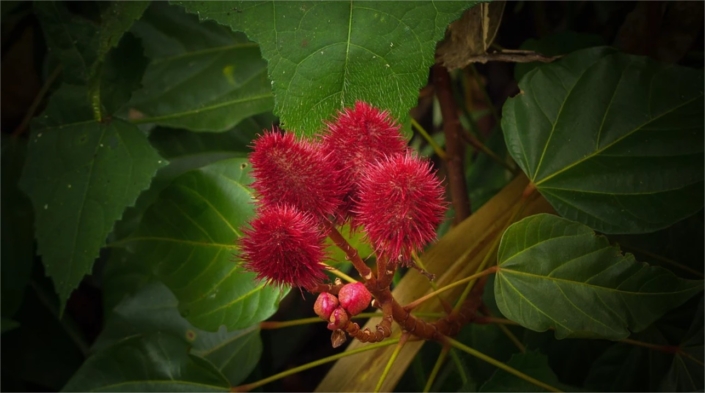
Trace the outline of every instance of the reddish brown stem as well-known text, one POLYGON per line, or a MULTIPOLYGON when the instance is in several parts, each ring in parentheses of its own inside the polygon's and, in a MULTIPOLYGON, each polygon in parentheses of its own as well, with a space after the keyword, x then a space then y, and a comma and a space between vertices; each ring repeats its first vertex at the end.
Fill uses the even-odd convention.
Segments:
POLYGON ((364 280, 368 281, 374 278, 373 272, 371 270, 360 257, 356 249, 350 245, 330 221, 326 220, 323 222, 328 232, 328 236, 340 249, 344 251, 348 258, 364 280))
POLYGON ((387 257, 380 257, 377 262, 377 288, 381 290, 382 289, 389 287, 393 279, 396 268, 394 265, 389 265, 387 257))
POLYGON ((457 224, 469 216, 471 211, 469 199, 467 195, 467 190, 464 172, 464 146, 461 138, 460 125, 457 113, 457 107, 452 93, 451 86, 450 76, 446 68, 439 64, 435 64, 432 69, 433 81, 435 88, 436 94, 440 103, 443 120, 443 125, 446 141, 446 149, 448 174, 452 203, 455 210, 455 223, 457 224))

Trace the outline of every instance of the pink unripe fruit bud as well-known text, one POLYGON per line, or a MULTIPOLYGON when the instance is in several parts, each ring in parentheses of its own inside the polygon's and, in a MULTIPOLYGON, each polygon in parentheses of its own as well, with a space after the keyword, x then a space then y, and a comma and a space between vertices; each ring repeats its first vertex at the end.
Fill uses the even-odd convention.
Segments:
POLYGON ((348 316, 345 310, 341 307, 337 307, 331 314, 329 319, 329 323, 326 327, 330 330, 335 330, 344 328, 348 321, 348 316))
POLYGON ((333 295, 327 292, 323 292, 319 294, 319 295, 314 305, 314 312, 320 317, 324 320, 328 320, 335 309, 338 307, 339 303, 338 299, 333 295))
POLYGON ((359 283, 353 283, 347 284, 340 289, 338 297, 340 304, 349 314, 353 316, 358 314, 368 308, 372 297, 371 293, 367 289, 364 284, 357 282, 359 283))

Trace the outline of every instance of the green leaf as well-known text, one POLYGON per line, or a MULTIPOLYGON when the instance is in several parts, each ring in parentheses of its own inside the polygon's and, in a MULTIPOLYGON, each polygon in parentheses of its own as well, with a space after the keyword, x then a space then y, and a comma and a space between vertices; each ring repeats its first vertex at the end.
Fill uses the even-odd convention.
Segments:
POLYGON ((68 83, 77 84, 86 84, 91 75, 92 68, 99 58, 97 50, 99 41, 98 27, 85 19, 70 13, 64 2, 54 1, 46 2, 34 2, 34 8, 35 14, 40 22, 48 47, 52 54, 57 57, 63 66, 63 80, 68 83))
POLYGON ((188 354, 189 345, 180 338, 169 334, 158 332, 125 339, 89 358, 62 390, 65 391, 229 391, 228 381, 210 364, 188 354))
POLYGON ((233 33, 227 28, 212 22, 199 23, 198 18, 187 14, 181 9, 162 2, 155 2, 131 31, 143 40, 147 55, 151 60, 143 79, 143 89, 135 93, 131 104, 141 115, 135 120, 141 123, 151 123, 196 131, 227 131, 242 120, 256 114, 270 111, 274 105, 271 86, 266 74, 266 62, 262 59, 257 44, 250 42, 242 33, 233 33))
POLYGON ((105 328, 92 347, 93 351, 99 351, 129 336, 157 332, 164 332, 180 338, 191 345, 190 353, 208 360, 226 377, 232 386, 240 384, 251 372, 259 360, 262 350, 262 346, 257 325, 242 330, 228 331, 222 327, 218 332, 212 333, 195 328, 179 314, 177 307, 178 301, 167 287, 159 282, 152 282, 137 291, 133 296, 125 298, 115 309, 105 328))
POLYGON ((166 163, 151 147, 143 133, 133 125, 117 119, 106 123, 78 120, 90 113, 82 110, 75 98, 86 90, 65 85, 52 98, 43 115, 33 121, 27 162, 19 185, 32 201, 35 212, 35 223, 39 254, 43 256, 46 272, 53 280, 63 308, 72 290, 77 287, 84 275, 90 272, 94 261, 107 236, 126 207, 133 204, 140 192, 148 186, 157 169, 166 163))
POLYGON ((271 129, 277 119, 270 113, 265 113, 247 118, 227 132, 221 133, 196 133, 183 130, 163 128, 157 128, 151 132, 149 138, 151 143, 160 153, 164 157, 168 159, 187 156, 193 156, 206 153, 227 152, 231 153, 236 152, 243 154, 247 153, 251 150, 250 145, 257 135, 261 134, 263 130, 271 129))
POLYGON ((518 83, 522 93, 507 101, 503 109, 502 126, 510 153, 541 193, 563 217, 578 221, 604 233, 644 233, 664 228, 694 213, 703 207, 703 74, 701 70, 659 64, 647 58, 622 54, 610 48, 592 48, 573 53, 560 60, 531 71, 518 83))
POLYGON ((387 110, 403 124, 408 118, 408 111, 417 104, 419 89, 427 83, 429 67, 433 64, 436 42, 442 38, 449 23, 459 17, 464 10, 478 3, 477 1, 439 2, 338 2, 332 1, 310 2, 202 2, 198 3, 174 1, 204 19, 212 19, 237 31, 243 31, 262 47, 262 55, 269 63, 269 74, 275 94, 275 113, 281 118, 284 128, 300 135, 314 135, 339 109, 352 106, 358 99, 387 110))
POLYGON ((150 132, 149 139, 152 146, 156 148, 161 156, 169 159, 169 164, 159 170, 148 190, 142 193, 133 207, 126 210, 121 221, 116 224, 115 235, 117 239, 122 239, 134 231, 138 225, 144 212, 158 197, 160 192, 169 185, 177 177, 191 170, 199 168, 220 160, 244 156, 253 138, 264 129, 271 128, 275 118, 270 114, 262 114, 245 119, 229 131, 222 133, 195 133, 184 130, 171 129, 158 127, 150 132))
POLYGON ((104 108, 106 113, 114 114, 124 106, 130 99, 134 91, 141 87, 141 80, 147 66, 148 61, 141 52, 143 51, 140 40, 133 35, 128 33, 123 38, 120 42, 119 46, 110 52, 107 56, 105 60, 100 78, 100 91, 101 103, 104 108))
POLYGON ((31 203, 27 196, 19 190, 18 183, 25 160, 27 148, 25 139, 11 138, 3 134, 1 159, 2 201, 2 211, 1 220, 2 230, 1 263, 2 317, 12 317, 20 307, 24 298, 25 288, 29 280, 34 259, 33 214, 31 203))
POLYGON ((155 279, 148 264, 131 257, 130 253, 126 249, 118 248, 110 248, 111 254, 107 261, 105 266, 101 284, 104 315, 104 320, 107 320, 116 306, 127 296, 135 292, 155 279))
MULTIPOLYGON (((551 369, 548 363, 548 359, 538 351, 527 351, 526 353, 514 354, 506 364, 540 381, 552 386, 557 387, 561 386, 555 374, 551 369)), ((503 370, 498 369, 495 373, 486 383, 481 386, 479 392, 530 392, 543 391, 545 390, 531 383, 517 377, 503 370)))
POLYGON ((98 49, 99 56, 103 59, 112 48, 117 47, 124 33, 128 31, 136 20, 140 18, 151 1, 112 1, 107 7, 101 15, 101 26, 99 34, 98 49))
MULTIPOLYGON (((602 36, 594 34, 583 34, 570 31, 564 31, 538 39, 531 38, 525 41, 519 48, 523 50, 529 50, 538 52, 547 56, 552 56, 565 55, 578 50, 592 47, 606 45, 602 36)), ((532 70, 545 64, 540 62, 531 62, 529 63, 516 63, 514 72, 515 80, 520 81, 522 77, 532 70)))
POLYGON ((180 176, 161 192, 159 198, 146 212, 137 231, 124 241, 135 253, 135 257, 151 265, 154 274, 172 290, 179 301, 179 312, 193 325, 206 331, 216 331, 223 324, 230 330, 248 327, 269 317, 276 311, 279 299, 286 292, 256 281, 254 273, 247 272, 235 261, 236 241, 241 235, 241 229, 253 214, 254 206, 249 184, 249 164, 245 158, 234 158, 221 161, 180 176))
POLYGON ((548 214, 540 214, 525 218, 509 227, 503 235, 498 252, 498 270, 495 282, 495 295, 498 306, 505 316, 532 330, 541 331, 554 328, 557 339, 568 337, 589 337, 616 340, 627 337, 630 331, 643 330, 667 311, 679 305, 703 289, 703 282, 680 279, 667 270, 637 262, 631 254, 622 255, 618 247, 610 245, 606 238, 597 235, 589 228, 581 224, 548 214))

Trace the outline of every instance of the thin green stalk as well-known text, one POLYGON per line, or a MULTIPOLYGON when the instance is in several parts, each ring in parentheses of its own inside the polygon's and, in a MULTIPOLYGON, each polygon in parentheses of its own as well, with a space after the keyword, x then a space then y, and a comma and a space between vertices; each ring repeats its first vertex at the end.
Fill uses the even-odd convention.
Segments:
MULTIPOLYGON (((412 250, 412 254, 411 254, 415 264, 424 271, 426 271, 426 269, 421 258, 419 258, 416 252, 412 250)), ((452 309, 446 300, 438 296, 438 299, 441 304, 446 312, 450 313, 452 309)), ((429 279, 429 283, 433 290, 435 291, 439 290, 437 284, 433 281, 429 279)))
POLYGON ((326 270, 330 271, 330 272, 346 281, 350 283, 354 283, 358 282, 358 281, 336 268, 335 268, 330 265, 324 263, 321 265, 324 265, 326 270))
MULTIPOLYGON (((264 321, 260 323, 260 329, 268 330, 277 329, 308 324, 323 322, 323 320, 318 317, 311 317, 305 318, 287 321, 264 321)), ((418 313, 413 313, 414 316, 424 318, 439 318, 445 315, 441 313, 420 312, 418 313)), ((353 319, 362 319, 378 317, 382 315, 378 312, 371 312, 367 313, 361 313, 351 317, 353 319)))
MULTIPOLYGON (((487 268, 490 263, 490 259, 494 255, 502 236, 499 234, 494 240, 477 269, 476 272, 480 272, 487 268)), ((454 312, 457 312, 463 304, 469 295, 477 279, 475 278, 469 281, 466 287, 454 307, 454 312)), ((523 197, 519 205, 515 208, 513 213, 504 226, 505 229, 514 222, 517 216, 519 216, 526 206, 528 201, 528 197, 523 197)), ((474 277, 474 275, 469 277, 474 277)))
POLYGON ((363 347, 348 351, 347 351, 311 362, 285 371, 252 383, 231 388, 231 392, 245 392, 272 382, 311 368, 324 364, 335 361, 344 357, 350 356, 367 351, 384 347, 398 343, 401 339, 388 339, 379 343, 369 344, 363 347))
POLYGON ((453 360, 458 370, 458 372, 461 378, 464 387, 467 384, 469 379, 462 364, 462 362, 460 358, 455 349, 451 349, 450 352, 451 357, 453 360))
POLYGON ((428 379, 423 391, 425 393, 429 392, 432 385, 435 380, 446 357, 450 349, 450 346, 446 344, 443 347, 428 379))
POLYGON ((513 343, 522 353, 526 353, 526 349, 525 347, 521 342, 508 328, 508 327, 503 324, 498 324, 497 326, 513 343))
POLYGON ((409 333, 404 333, 399 340, 398 344, 392 354, 385 367, 382 374, 379 379, 374 392, 380 392, 383 384, 394 362, 398 356, 401 350, 407 341, 410 335, 409 333))
POLYGON ((429 144, 434 150, 439 157, 445 161, 447 157, 446 153, 443 148, 440 147, 435 141, 421 125, 413 118, 411 118, 412 124, 422 136, 429 144))
POLYGON ((554 392, 560 392, 562 391, 550 385, 540 381, 515 369, 512 367, 463 344, 449 337, 445 337, 445 342, 452 346, 499 368, 517 377, 544 389, 554 392))
POLYGON ((404 306, 405 310, 411 310, 419 305, 424 302, 430 299, 445 291, 468 282, 472 282, 472 281, 484 276, 494 273, 497 269, 496 267, 492 267, 485 270, 470 276, 447 285, 436 290, 404 306))

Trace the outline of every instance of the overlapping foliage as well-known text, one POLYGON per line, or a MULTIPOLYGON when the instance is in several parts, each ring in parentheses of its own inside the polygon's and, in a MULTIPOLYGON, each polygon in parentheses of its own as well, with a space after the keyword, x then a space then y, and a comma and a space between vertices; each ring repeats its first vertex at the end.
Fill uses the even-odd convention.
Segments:
MULTIPOLYGON (((47 63, 60 68, 61 80, 41 113, 32 120, 28 139, 2 140, 3 199, 2 334, 26 334, 16 320, 33 321, 21 304, 45 304, 60 318, 72 293, 93 270, 96 258, 107 259, 101 282, 105 318, 102 332, 90 346, 68 333, 86 359, 69 381, 48 378, 45 387, 70 391, 116 390, 225 391, 246 381, 264 352, 258 324, 276 313, 289 288, 268 286, 240 266, 236 242, 255 211, 247 156, 252 138, 278 119, 282 127, 301 136, 313 136, 340 110, 361 100, 389 111, 395 119, 405 123, 434 62, 434 50, 449 24, 477 1, 437 2, 171 2, 115 2, 104 5, 92 21, 60 2, 36 2, 31 9, 40 23, 49 52, 47 63), (33 252, 38 255, 59 299, 57 303, 30 272, 33 252)), ((702 390, 702 300, 702 280, 683 279, 666 268, 650 266, 654 253, 623 254, 604 234, 627 235, 671 230, 703 209, 703 70, 664 64, 602 46, 592 37, 578 37, 566 56, 552 63, 517 68, 519 94, 505 103, 500 120, 507 152, 559 215, 535 215, 511 225, 502 235, 497 257, 498 270, 483 298, 489 310, 522 326, 513 329, 530 349, 520 355, 510 341, 487 350, 514 368, 563 390, 579 385, 587 389, 628 389, 628 380, 646 367, 655 370, 645 389, 702 390), (562 338, 573 337, 614 340, 632 337, 679 350, 644 360, 643 349, 616 344, 592 357, 580 381, 558 381, 556 359, 580 345, 562 338)), ((459 368, 464 389, 523 391, 536 387, 503 371, 487 370, 458 354, 447 375, 459 368)), ((483 337, 501 336, 497 328, 472 324, 458 338, 474 347, 483 347, 483 337)), ((358 234, 343 231, 367 258, 373 252, 358 234)), ((344 256, 331 248, 330 263, 342 268, 344 256)), ((469 172, 469 180, 484 181, 477 162, 469 172)), ((507 174, 500 166, 486 172, 507 174)), ((702 236, 702 220, 694 222, 702 236)))

